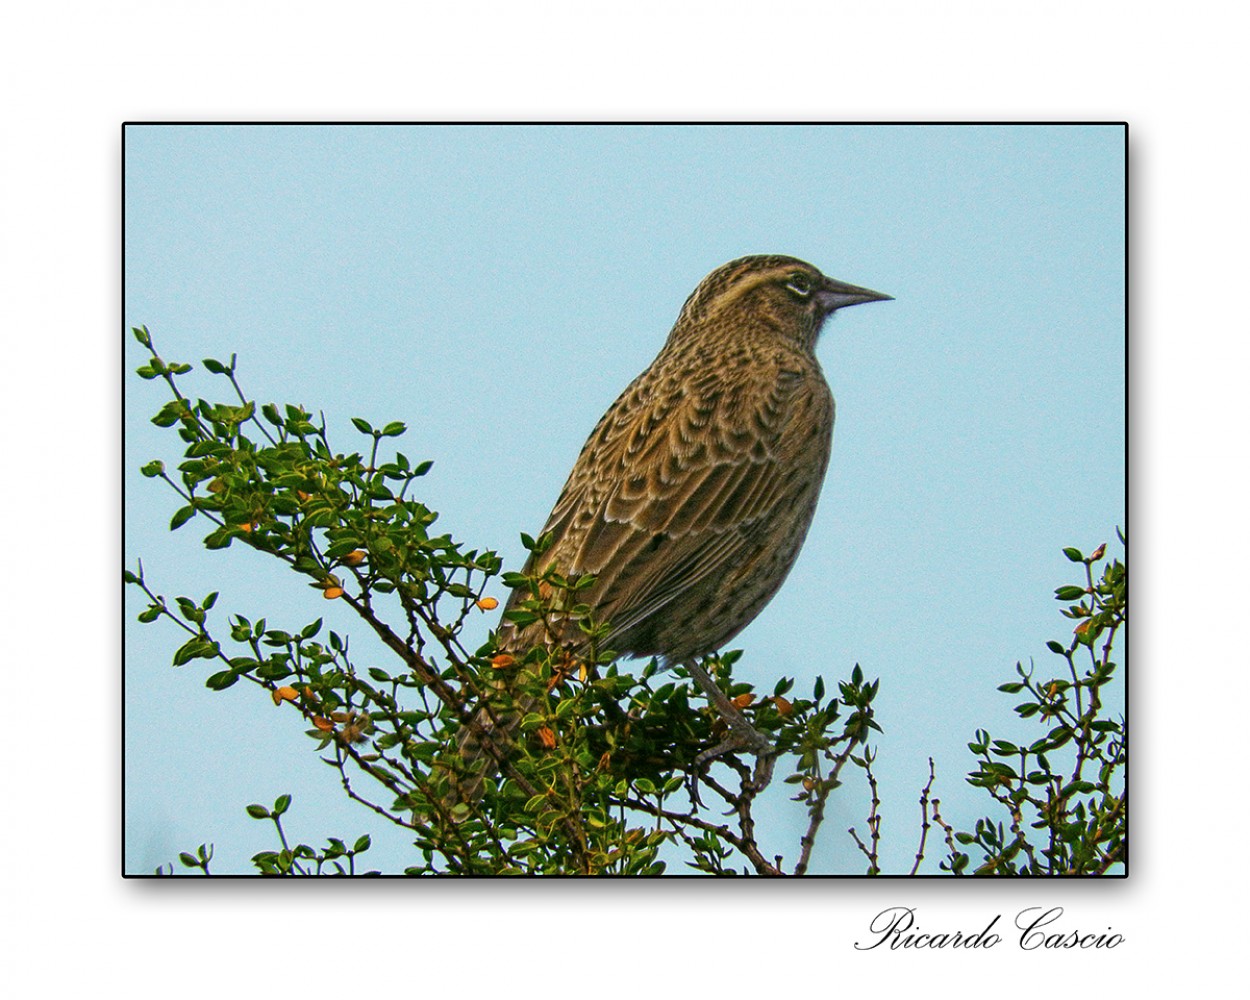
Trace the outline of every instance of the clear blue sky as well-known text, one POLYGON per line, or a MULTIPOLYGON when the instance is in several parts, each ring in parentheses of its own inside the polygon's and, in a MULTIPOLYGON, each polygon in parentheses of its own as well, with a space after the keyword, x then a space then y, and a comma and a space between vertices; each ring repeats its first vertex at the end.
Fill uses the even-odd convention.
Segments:
MULTIPOLYGON (((906 866, 915 849, 917 798, 935 756, 946 819, 967 826, 984 807, 962 780, 971 763, 965 744, 979 725, 1006 736, 1033 732, 1011 722, 1012 699, 995 691, 1020 659, 1051 669, 1044 641, 1069 634, 1050 593, 1074 574, 1059 548, 1111 542, 1124 517, 1123 136, 1120 127, 734 127, 129 128, 126 139, 126 324, 148 324, 165 359, 191 361, 238 352, 243 384, 254 397, 323 409, 342 451, 354 446, 349 416, 408 422, 402 451, 435 462, 422 497, 468 546, 497 548, 512 569, 522 562, 518 533, 538 531, 584 439, 603 410, 658 351, 685 296, 712 267, 747 252, 793 253, 838 278, 894 294, 896 302, 846 309, 825 331, 818 353, 839 405, 833 457, 815 523, 797 566, 776 600, 732 645, 747 650, 738 672, 768 689, 776 676, 841 678, 857 663, 881 681, 878 779, 885 808, 886 871, 906 866)), ((401 870, 407 840, 345 800, 291 713, 248 684, 217 695, 203 689, 203 666, 169 667, 178 638, 169 627, 132 624, 143 604, 130 593, 127 608, 127 870, 146 871, 204 840, 216 842, 219 871, 248 871, 248 857, 272 842, 242 806, 292 792, 291 835, 309 841, 374 833, 373 864, 401 870)), ((253 552, 205 553, 190 526, 168 534, 174 498, 136 471, 149 458, 176 459, 173 436, 146 423, 164 400, 159 385, 131 377, 126 388, 126 564, 142 556, 150 583, 168 596, 220 590, 218 628, 233 611, 294 627, 323 615, 346 630, 351 620, 253 552)), ((863 824, 867 798, 853 781, 831 811, 814 865, 823 871, 863 870, 845 827, 863 824)), ((765 853, 794 853, 803 818, 778 781, 764 822, 765 853)), ((198 368, 189 391, 208 397, 222 388, 198 368)), ((129 340, 127 370, 144 360, 129 340)))

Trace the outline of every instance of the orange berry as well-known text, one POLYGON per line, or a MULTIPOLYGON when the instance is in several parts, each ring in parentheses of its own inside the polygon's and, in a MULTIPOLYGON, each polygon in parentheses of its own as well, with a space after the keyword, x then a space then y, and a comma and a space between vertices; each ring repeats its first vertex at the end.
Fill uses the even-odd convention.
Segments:
POLYGON ((789 700, 782 696, 776 695, 772 699, 779 714, 785 716, 789 715, 793 709, 793 705, 789 700))
POLYGON ((319 730, 325 732, 329 732, 333 730, 333 725, 328 719, 318 716, 312 719, 313 725, 319 730))
POLYGON ((736 708, 743 709, 752 704, 755 698, 754 694, 750 693, 743 693, 732 699, 732 703, 736 708))
POLYGON ((494 669, 504 669, 512 666, 515 662, 515 657, 510 654, 499 654, 491 658, 490 662, 494 669))
POLYGON ((483 597, 475 602, 478 608, 484 611, 492 611, 498 607, 498 602, 496 598, 492 597, 483 597))
POLYGON ((346 565, 351 566, 359 566, 365 561, 367 553, 363 550, 358 549, 350 552, 341 557, 341 562, 346 565))
POLYGON ((294 702, 298 697, 298 693, 295 688, 288 686, 283 686, 276 689, 272 692, 272 697, 275 705, 280 705, 282 701, 289 701, 294 702))
POLYGON ((543 726, 537 732, 540 741, 545 749, 553 749, 556 745, 556 739, 555 734, 549 727, 543 726))
POLYGON ((323 597, 326 599, 335 599, 343 596, 344 592, 343 588, 335 586, 326 588, 323 592, 323 597))

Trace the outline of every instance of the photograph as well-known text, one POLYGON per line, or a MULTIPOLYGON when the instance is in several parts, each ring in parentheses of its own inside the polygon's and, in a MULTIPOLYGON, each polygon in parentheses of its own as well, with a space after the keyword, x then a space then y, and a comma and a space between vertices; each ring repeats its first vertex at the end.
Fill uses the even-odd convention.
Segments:
MULTIPOLYGON (((1127 637, 1129 124, 1123 121, 721 122, 229 122, 130 119, 121 127, 123 612, 122 875, 671 876, 788 875, 852 879, 1129 876, 1127 637)), ((914 917, 882 906, 872 932, 901 941, 914 917)))

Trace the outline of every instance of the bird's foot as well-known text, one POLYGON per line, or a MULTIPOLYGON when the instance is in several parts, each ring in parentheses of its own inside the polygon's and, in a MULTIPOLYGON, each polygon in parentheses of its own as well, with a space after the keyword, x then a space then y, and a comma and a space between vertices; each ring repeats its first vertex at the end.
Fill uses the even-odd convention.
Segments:
POLYGON ((757 794, 766 788, 771 779, 777 754, 776 749, 766 737, 739 717, 740 721, 746 726, 745 732, 732 725, 728 736, 718 744, 701 752, 695 759, 692 771, 692 785, 697 785, 697 778, 707 764, 725 754, 745 750, 757 756, 751 779, 743 784, 744 790, 757 794))
POLYGON ((711 704, 729 728, 727 736, 718 744, 700 753, 694 761, 692 786, 697 786, 697 779, 705 764, 727 753, 744 750, 754 754, 757 759, 752 778, 743 784, 744 790, 757 794, 766 787, 771 779, 777 751, 768 738, 748 721, 703 668, 692 660, 684 664, 692 677, 707 696, 711 704))

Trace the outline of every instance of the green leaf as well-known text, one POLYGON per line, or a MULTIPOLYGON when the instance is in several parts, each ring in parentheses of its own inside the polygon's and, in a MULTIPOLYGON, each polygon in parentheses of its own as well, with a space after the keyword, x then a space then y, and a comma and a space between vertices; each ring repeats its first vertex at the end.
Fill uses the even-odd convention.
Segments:
POLYGON ((358 838, 353 847, 353 853, 362 853, 368 850, 371 845, 371 838, 367 833, 358 838))
POLYGON ((374 434, 374 430, 368 422, 362 418, 352 416, 351 421, 358 431, 364 434, 370 435, 374 434))
POLYGON ((1074 586, 1065 586, 1056 589, 1055 593, 1058 600, 1063 601, 1073 601, 1082 599, 1086 594, 1085 588, 1074 586))
POLYGON ((229 374, 229 370, 222 363, 211 358, 204 358, 202 363, 207 370, 214 374, 225 375, 229 374))
POLYGON ((286 812, 291 802, 291 796, 288 794, 282 794, 275 801, 272 813, 275 816, 280 816, 286 812))
POLYGON ((274 658, 254 667, 257 676, 264 680, 277 681, 285 679, 292 673, 286 665, 285 658, 274 657, 274 658))
POLYGON ((246 807, 247 814, 252 818, 261 820, 270 818, 270 811, 262 805, 258 804, 251 804, 246 807))
POLYGON ((231 686, 237 682, 239 675, 230 669, 213 674, 205 680, 205 686, 212 690, 223 690, 231 686))
POLYGON ((401 421, 394 421, 385 425, 380 434, 385 437, 392 437, 402 435, 407 429, 405 424, 401 421))
POLYGON ((1065 728, 1059 728, 1050 735, 1049 743, 1046 749, 1050 750, 1057 749, 1067 744, 1072 738, 1074 734, 1071 729, 1065 728))
POLYGON ((132 332, 138 342, 146 348, 151 349, 151 341, 150 334, 145 325, 141 327, 132 327, 132 332))
POLYGON ((218 647, 215 643, 198 636, 190 639, 175 652, 173 659, 173 666, 181 666, 193 659, 211 657, 215 655, 218 647))
POLYGON ((1084 557, 1080 550, 1074 547, 1066 547, 1062 551, 1070 561, 1079 563, 1084 561, 1084 557))
POLYGON ((170 531, 176 530, 192 518, 196 512, 193 506, 187 505, 175 512, 170 522, 170 531))
POLYGON ((225 548, 230 546, 236 533, 227 527, 217 529, 204 538, 204 544, 207 549, 214 550, 225 548))
POLYGON ((180 419, 184 412, 182 401, 172 401, 164 405, 157 415, 151 418, 151 423, 156 426, 164 428, 173 426, 180 419))

